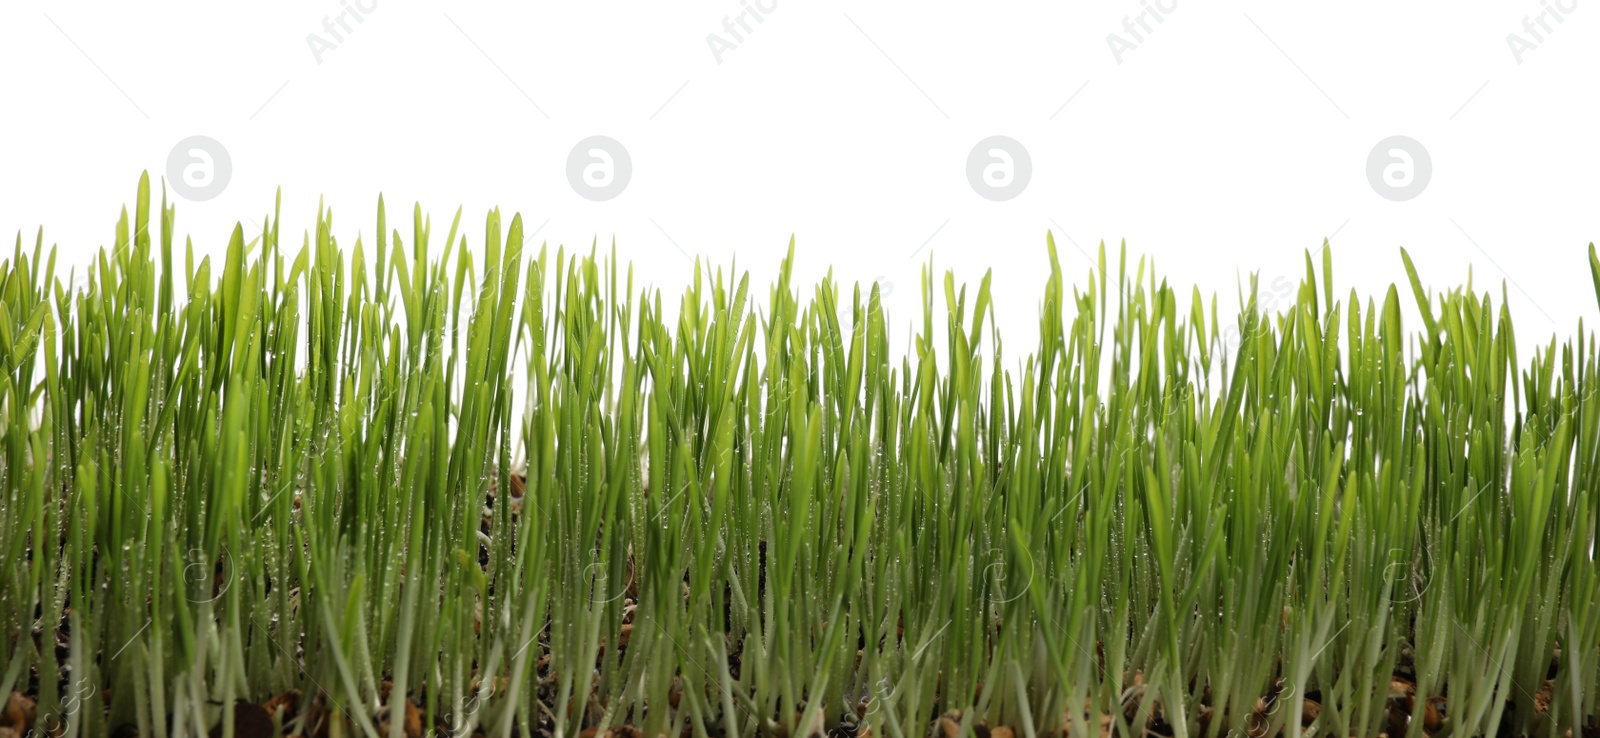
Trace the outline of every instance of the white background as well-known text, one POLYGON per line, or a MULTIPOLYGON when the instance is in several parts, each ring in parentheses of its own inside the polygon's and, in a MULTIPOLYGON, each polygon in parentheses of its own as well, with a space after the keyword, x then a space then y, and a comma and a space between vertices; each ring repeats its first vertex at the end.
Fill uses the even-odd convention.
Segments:
POLYGON ((1536 42, 1522 22, 1547 7, 1536 0, 1468 4, 1361 2, 1311 9, 1295 4, 1176 1, 1177 7, 1118 60, 1106 40, 1143 8, 1138 0, 1084 3, 928 4, 776 0, 776 7, 718 63, 707 42, 741 1, 517 6, 381 1, 318 62, 307 41, 345 7, 337 0, 269 4, 165 3, 157 6, 7 2, 0 9, 0 232, 31 244, 37 227, 79 267, 112 238, 118 208, 131 201, 142 169, 159 179, 178 140, 205 134, 226 145, 234 167, 227 190, 209 202, 178 202, 178 225, 201 253, 220 253, 235 220, 255 231, 281 185, 290 250, 325 197, 344 246, 372 233, 378 192, 409 243, 409 205, 420 200, 440 238, 458 204, 471 247, 480 248, 484 212, 493 205, 522 214, 536 241, 582 247, 611 242, 672 305, 691 274, 690 253, 749 270, 763 300, 791 234, 797 239, 802 298, 828 266, 845 282, 880 279, 893 286, 890 311, 898 327, 916 318, 917 272, 928 256, 972 285, 993 267, 998 316, 1013 362, 1034 339, 1048 230, 1054 230, 1068 274, 1081 286, 1096 243, 1126 240, 1131 255, 1149 255, 1186 301, 1191 285, 1222 295, 1226 315, 1240 282, 1256 271, 1268 296, 1289 300, 1306 252, 1332 237, 1337 288, 1373 297, 1404 276, 1398 249, 1407 247, 1431 288, 1462 284, 1471 268, 1478 291, 1509 291, 1523 349, 1597 319, 1585 248, 1598 234, 1600 3, 1571 0, 1563 20, 1536 42), (605 203, 579 198, 565 178, 566 157, 577 141, 598 133, 619 139, 631 153, 634 177, 623 195, 605 203), (997 134, 1017 138, 1030 150, 1034 177, 1020 197, 1001 203, 980 198, 966 180, 965 159, 978 140, 997 134), (1431 152, 1433 179, 1419 198, 1395 203, 1375 195, 1364 171, 1369 150, 1388 135, 1410 135, 1431 152), (1537 46, 1516 59, 1506 38, 1514 32, 1537 46))

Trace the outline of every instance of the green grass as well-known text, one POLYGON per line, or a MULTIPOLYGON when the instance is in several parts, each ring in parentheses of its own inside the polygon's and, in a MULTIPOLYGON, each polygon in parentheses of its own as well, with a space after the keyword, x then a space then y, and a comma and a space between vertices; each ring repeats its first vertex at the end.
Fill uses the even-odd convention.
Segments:
POLYGON ((793 243, 765 294, 745 274, 699 267, 673 310, 615 257, 525 245, 522 219, 490 212, 480 239, 463 236, 459 211, 442 240, 418 207, 405 230, 387 222, 381 198, 371 240, 340 244, 328 209, 303 238, 235 229, 220 264, 174 243, 174 209, 152 203, 147 176, 110 249, 68 270, 40 240, 0 264, 0 659, 0 692, 36 696, 38 733, 97 737, 129 725, 145 736, 232 735, 256 703, 299 689, 299 704, 276 713, 284 733, 401 737, 407 697, 427 724, 460 734, 568 736, 634 725, 646 736, 796 736, 853 729, 883 738, 1010 728, 1015 735, 1378 735, 1592 735, 1600 726, 1599 403, 1594 337, 1518 347, 1504 297, 1462 288, 1430 293, 1403 252, 1393 265, 1405 282, 1378 298, 1335 294, 1330 251, 1309 252, 1296 301, 1277 315, 1257 312, 1252 278, 1235 318, 1196 290, 1185 296, 1124 252, 1069 281, 1049 242, 1037 347, 1017 352, 994 331, 988 275, 973 285, 925 268, 908 354, 875 286, 792 285, 793 243), (1433 725, 1427 699, 1389 699, 1395 674, 1443 709, 1433 725), (1402 326, 1402 300, 1419 309, 1422 325, 1402 326))

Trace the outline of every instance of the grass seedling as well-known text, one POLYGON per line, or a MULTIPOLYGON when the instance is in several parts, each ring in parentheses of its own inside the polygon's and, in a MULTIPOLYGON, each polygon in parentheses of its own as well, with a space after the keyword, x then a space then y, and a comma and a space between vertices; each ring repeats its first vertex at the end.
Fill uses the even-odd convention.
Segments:
MULTIPOLYGON (((1402 251, 1399 288, 1336 299, 1332 249, 1308 253, 1296 299, 1281 310, 1259 309, 1254 276, 1239 289, 1237 312, 1160 278, 1153 262, 1103 247, 1079 283, 1068 278, 1048 237, 1037 345, 1018 352, 995 327, 990 277, 970 283, 926 264, 908 336, 899 335, 878 285, 793 284, 793 241, 764 293, 745 272, 699 262, 681 294, 640 285, 614 248, 583 253, 526 243, 521 217, 489 212, 479 241, 454 217, 441 241, 419 205, 406 233, 379 202, 372 236, 342 246, 327 207, 295 245, 275 208, 258 234, 234 228, 217 262, 176 243, 176 210, 143 178, 109 245, 84 264, 61 265, 41 235, 0 264, 0 696, 0 735, 295 736, 857 736, 863 738, 1109 736, 1595 736, 1600 730, 1599 410, 1593 335, 1519 345, 1504 292, 1432 291, 1402 251)), ((1588 254, 1600 296, 1600 256, 1588 254)))

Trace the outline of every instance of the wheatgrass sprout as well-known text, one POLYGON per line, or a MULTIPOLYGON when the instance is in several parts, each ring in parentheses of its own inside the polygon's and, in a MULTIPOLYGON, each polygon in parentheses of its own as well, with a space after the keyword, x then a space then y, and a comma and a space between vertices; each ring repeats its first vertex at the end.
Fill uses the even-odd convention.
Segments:
MULTIPOLYGON (((641 287, 617 254, 528 245, 520 217, 489 212, 479 238, 457 213, 440 241, 419 205, 407 231, 379 202, 372 237, 341 245, 326 207, 295 246, 275 209, 258 234, 235 228, 219 261, 175 245, 176 213, 143 177, 111 245, 85 264, 59 264, 41 235, 0 263, 0 696, 0 736, 467 736, 992 736, 1594 736, 1600 729, 1600 415, 1592 334, 1518 347, 1505 293, 1429 289, 1404 251, 1385 295, 1336 294, 1331 248, 1308 253, 1297 297, 1280 311, 1259 310, 1252 277, 1232 318, 1197 287, 1184 298, 1147 260, 1105 250, 1080 282, 1066 277, 1048 236, 1037 347, 1003 343, 987 274, 971 285, 926 264, 910 336, 897 336, 877 285, 793 284, 794 241, 764 291, 747 273, 699 262, 681 294, 641 287), (1414 302, 1422 324, 1402 325, 1402 301, 1414 302)), ((1600 296, 1600 257, 1588 254, 1600 296)))

